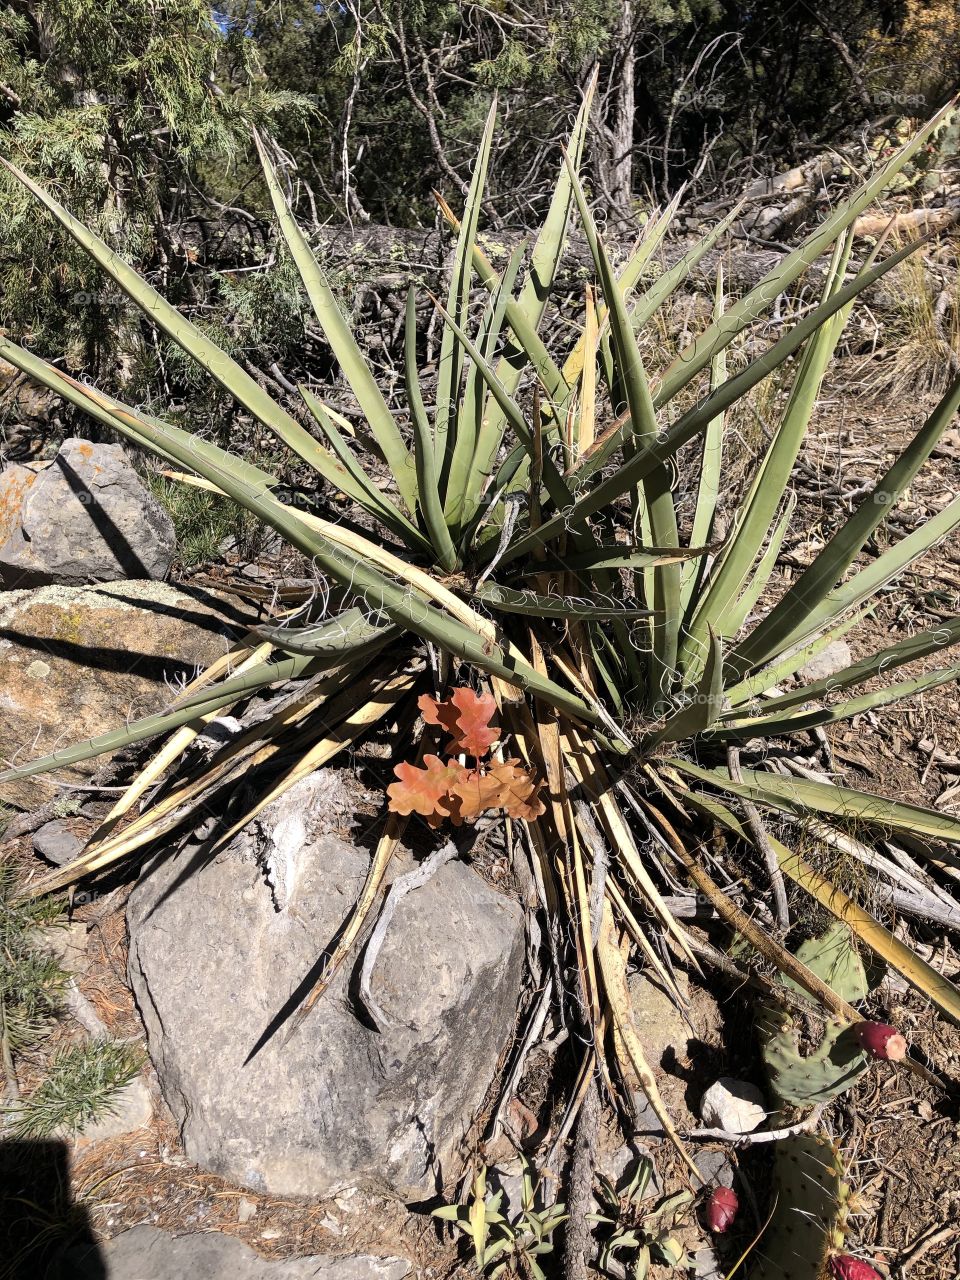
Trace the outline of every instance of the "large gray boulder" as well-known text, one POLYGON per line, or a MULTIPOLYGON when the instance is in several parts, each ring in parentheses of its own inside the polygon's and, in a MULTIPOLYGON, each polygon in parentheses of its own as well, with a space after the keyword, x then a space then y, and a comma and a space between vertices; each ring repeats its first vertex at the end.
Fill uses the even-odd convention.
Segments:
POLYGON ((350 994, 351 964, 345 966, 296 1034, 283 1046, 283 1032, 269 1034, 349 915, 369 865, 370 852, 342 837, 356 807, 342 776, 328 769, 307 779, 263 813, 261 820, 205 865, 188 853, 150 863, 128 902, 129 977, 145 1024, 150 1052, 190 1160, 244 1185, 277 1195, 329 1196, 353 1185, 392 1193, 409 1202, 430 1197, 454 1174, 457 1147, 492 1081, 499 1058, 513 1036, 523 957, 523 919, 518 905, 493 890, 462 861, 447 862, 427 883, 401 898, 373 972, 371 992, 387 1021, 382 1034, 357 1016, 350 994))
POLYGON ((95 1246, 72 1250, 72 1280, 169 1280, 401 1280, 412 1272, 412 1263, 402 1258, 353 1255, 340 1258, 318 1255, 279 1260, 265 1260, 239 1239, 222 1233, 208 1232, 176 1236, 154 1227, 141 1225, 121 1233, 101 1250, 95 1246))
POLYGON ((163 579, 169 571, 176 544, 171 518, 147 490, 120 446, 94 443, 74 438, 65 441, 51 465, 12 466, 0 473, 0 586, 8 589, 54 584, 77 585, 127 579, 163 579))

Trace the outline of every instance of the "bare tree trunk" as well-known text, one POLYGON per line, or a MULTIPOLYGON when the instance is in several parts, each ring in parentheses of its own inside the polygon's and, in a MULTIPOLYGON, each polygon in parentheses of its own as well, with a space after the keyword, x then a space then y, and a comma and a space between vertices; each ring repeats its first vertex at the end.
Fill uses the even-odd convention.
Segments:
POLYGON ((606 115, 603 129, 607 153, 600 165, 605 193, 622 221, 630 219, 633 182, 633 149, 635 102, 635 51, 634 0, 624 0, 614 44, 614 52, 605 99, 606 115))

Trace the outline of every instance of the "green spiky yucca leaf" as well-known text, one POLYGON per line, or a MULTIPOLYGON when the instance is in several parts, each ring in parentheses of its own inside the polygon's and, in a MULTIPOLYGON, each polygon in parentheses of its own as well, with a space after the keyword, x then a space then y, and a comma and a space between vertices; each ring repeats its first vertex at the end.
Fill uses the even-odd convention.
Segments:
MULTIPOLYGON (((948 648, 960 637, 960 618, 859 661, 830 679, 786 691, 779 687, 816 650, 864 616, 882 587, 960 524, 960 499, 859 568, 858 558, 952 422, 960 402, 960 375, 907 447, 799 577, 768 607, 762 606, 796 502, 789 483, 825 377, 857 296, 917 249, 917 242, 854 265, 853 223, 939 126, 934 118, 746 295, 732 302, 718 279, 713 319, 662 372, 646 368, 647 329, 732 222, 737 210, 643 291, 640 282, 671 221, 672 209, 659 216, 617 272, 578 175, 592 88, 577 117, 543 229, 498 272, 477 243, 486 170, 497 123, 492 106, 461 216, 443 208, 458 236, 443 326, 435 402, 427 404, 420 372, 414 294, 406 299, 403 409, 389 407, 287 202, 266 141, 256 140, 279 230, 334 357, 366 421, 378 465, 367 465, 315 387, 303 387, 299 405, 281 405, 30 177, 8 167, 129 297, 323 483, 344 492, 379 532, 355 533, 279 496, 277 479, 226 450, 88 387, 1 336, 0 356, 183 474, 182 479, 225 494, 278 531, 334 584, 337 617, 308 612, 294 627, 262 627, 220 668, 167 712, 0 775, 0 782, 56 768, 165 732, 176 732, 147 771, 156 777, 216 712, 270 686, 325 675, 312 698, 274 715, 214 756, 207 774, 183 782, 119 834, 112 827, 133 803, 126 800, 76 863, 40 882, 45 890, 96 870, 170 830, 176 816, 235 769, 274 767, 281 749, 296 745, 301 763, 263 784, 269 796, 333 755, 414 691, 408 661, 424 642, 442 655, 441 671, 462 662, 491 684, 525 763, 547 776, 550 805, 542 819, 544 873, 555 875, 548 848, 568 847, 571 869, 556 898, 584 930, 578 956, 589 1009, 599 1010, 586 906, 594 841, 604 838, 615 854, 605 890, 617 921, 642 946, 630 901, 643 900, 662 921, 669 915, 630 835, 635 820, 665 830, 664 801, 681 828, 691 810, 708 815, 738 841, 755 842, 717 794, 776 812, 903 833, 951 858, 943 846, 960 844, 960 820, 810 780, 787 780, 759 766, 734 782, 719 753, 731 743, 785 736, 855 715, 956 677, 956 665, 834 702, 882 672, 948 648), (789 378, 789 392, 727 537, 715 540, 730 411, 778 369, 789 378), (596 267, 584 334, 567 350, 549 353, 543 331, 573 215, 577 214, 596 267), (725 353, 770 304, 829 251, 820 302, 797 318, 772 345, 731 374, 725 353), (673 474, 692 444, 700 455, 693 524, 685 526, 673 474), (586 803, 567 796, 567 776, 589 780, 586 803), (680 753, 669 763, 659 757, 666 742, 680 753), (656 806, 637 779, 654 782, 656 806)), ((960 1020, 960 992, 899 952, 875 920, 860 933, 949 1015, 960 1020)), ((784 871, 834 911, 838 900, 781 846, 784 871)), ((368 911, 383 867, 379 858, 358 907, 368 911)))

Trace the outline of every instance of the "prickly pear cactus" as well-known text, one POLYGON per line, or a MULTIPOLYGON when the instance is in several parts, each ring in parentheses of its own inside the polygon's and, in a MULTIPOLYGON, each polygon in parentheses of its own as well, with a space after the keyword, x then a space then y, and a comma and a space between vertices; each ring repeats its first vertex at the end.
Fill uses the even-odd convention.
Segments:
POLYGON ((869 1060, 861 1048, 852 1027, 836 1020, 828 1021, 820 1044, 807 1055, 801 1054, 797 1042, 797 1031, 792 1017, 781 1010, 765 1009, 758 1019, 763 1055, 770 1077, 771 1087, 781 1101, 794 1106, 820 1105, 830 1101, 856 1081, 869 1065, 869 1060))
POLYGON ((786 1139, 777 1144, 775 1171, 777 1197, 775 1213, 757 1245, 751 1280, 821 1280, 829 1253, 843 1245, 849 1191, 842 1175, 842 1166, 835 1146, 826 1136, 805 1134, 786 1139))
MULTIPOLYGON (((869 1063, 852 1028, 835 1019, 828 1020, 820 1044, 809 1054, 803 1055, 798 1048, 798 1029, 791 1015, 778 1006, 769 1005, 761 1010, 758 1021, 763 1056, 769 1072, 773 1090, 781 1101, 796 1106, 818 1105, 828 1102, 845 1090, 867 1069, 869 1063)), ((831 927, 823 937, 805 942, 797 952, 798 957, 847 1001, 862 999, 867 994, 868 984, 862 962, 851 942, 848 930, 842 924, 831 927)))
MULTIPOLYGON (((776 1206, 770 1222, 757 1246, 751 1280, 824 1280, 828 1257, 843 1247, 851 1193, 845 1180, 837 1148, 824 1134, 802 1134, 778 1142, 775 1160, 776 1206)), ((836 1019, 827 1020, 820 1044, 809 1055, 801 1054, 798 1045, 798 1028, 792 1016, 777 1005, 765 1006, 758 1018, 763 1053, 773 1089, 783 1103, 798 1107, 826 1103, 852 1084, 870 1065, 854 1028, 836 1019)), ((798 949, 798 956, 847 1002, 862 999, 870 990, 866 974, 846 927, 837 923, 820 939, 811 939, 798 949)))
MULTIPOLYGON (((796 952, 796 957, 832 988, 836 994, 849 1003, 854 1003, 866 997, 870 988, 865 969, 847 926, 837 921, 822 936, 809 939, 800 945, 796 952)), ((784 976, 780 979, 786 986, 803 994, 803 990, 790 978, 784 976)))

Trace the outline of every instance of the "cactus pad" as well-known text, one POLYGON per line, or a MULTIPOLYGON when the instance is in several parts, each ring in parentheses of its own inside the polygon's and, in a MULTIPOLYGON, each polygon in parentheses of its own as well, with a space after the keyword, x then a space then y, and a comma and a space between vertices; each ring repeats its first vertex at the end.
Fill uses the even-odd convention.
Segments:
MULTIPOLYGON (((800 945, 796 952, 797 958, 801 961, 834 990, 836 994, 849 1003, 854 1003, 865 998, 869 991, 869 983, 863 963, 852 940, 849 928, 838 920, 822 936, 808 939, 800 945)), ((802 988, 791 979, 783 975, 780 980, 788 987, 806 995, 802 988)))
POLYGON ((796 1028, 792 1017, 779 1009, 765 1008, 758 1018, 763 1056, 770 1075, 772 1089, 781 1101, 796 1106, 819 1105, 830 1101, 856 1081, 870 1064, 853 1028, 835 1019, 827 1020, 821 1043, 809 1054, 803 1055, 798 1048, 796 1028))
MULTIPOLYGON (((810 1053, 803 1056, 798 1047, 798 1029, 793 1018, 778 1006, 768 1005, 761 1010, 758 1020, 763 1056, 770 1074, 772 1088, 781 1101, 796 1106, 818 1105, 828 1102, 845 1090, 867 1069, 868 1060, 853 1029, 837 1019, 827 1019, 821 1043, 810 1053)), ((796 956, 846 1001, 862 999, 869 990, 864 968, 846 926, 838 922, 821 937, 810 939, 799 948, 796 956)), ((786 986, 796 986, 789 979, 781 978, 786 986)))
POLYGON ((751 1280, 821 1280, 830 1251, 842 1245, 848 1188, 842 1178, 842 1168, 835 1145, 826 1136, 802 1134, 778 1143, 775 1164, 777 1199, 773 1217, 757 1245, 754 1255, 756 1261, 751 1280))

